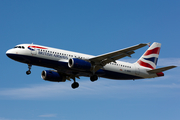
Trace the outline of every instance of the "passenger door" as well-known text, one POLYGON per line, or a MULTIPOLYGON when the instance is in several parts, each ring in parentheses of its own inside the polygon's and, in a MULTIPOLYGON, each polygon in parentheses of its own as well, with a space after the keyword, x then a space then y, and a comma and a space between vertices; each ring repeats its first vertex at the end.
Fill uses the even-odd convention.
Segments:
POLYGON ((34 55, 38 54, 37 53, 37 48, 33 48, 33 50, 31 50, 31 54, 34 55))

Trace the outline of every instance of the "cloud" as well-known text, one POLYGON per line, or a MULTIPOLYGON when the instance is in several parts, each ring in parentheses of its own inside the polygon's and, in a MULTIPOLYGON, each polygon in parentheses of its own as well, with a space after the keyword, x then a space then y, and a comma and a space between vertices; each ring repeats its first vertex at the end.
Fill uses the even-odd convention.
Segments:
MULTIPOLYGON (((95 82, 90 82, 90 80, 89 79, 85 79, 77 80, 80 84, 79 88, 75 89, 75 90, 71 88, 71 83, 73 82, 66 81, 68 82, 58 83, 46 82, 43 84, 36 84, 23 87, 19 88, 10 88, 0 89, 0 99, 45 99, 43 98, 50 99, 69 99, 82 97, 83 98, 111 98, 109 97, 124 98, 131 97, 135 95, 138 96, 141 94, 152 93, 156 93, 156 92, 160 94, 162 89, 165 91, 171 89, 175 89, 180 93, 179 75, 175 72, 171 72, 171 69, 166 76, 158 78, 152 79, 136 80, 138 81, 132 82, 134 81, 116 80, 102 79, 102 78, 95 82)), ((160 65, 165 66, 174 63, 179 66, 180 58, 175 58, 170 62, 169 63, 170 59, 164 59, 160 60, 160 65)), ((176 67, 176 71, 180 70, 176 67)))
MULTIPOLYGON (((79 97, 86 98, 124 98, 131 97, 135 95, 138 96, 141 94, 156 93, 156 94, 162 90, 162 89, 165 91, 169 89, 177 89, 177 91, 180 91, 180 84, 175 83, 167 84, 159 84, 152 82, 153 83, 145 81, 147 80, 134 82, 132 81, 116 81, 108 80, 104 79, 104 80, 92 83, 89 81, 84 81, 80 83, 80 87, 74 90, 67 84, 60 84, 56 83, 44 84, 35 85, 27 87, 21 88, 16 88, 12 89, 2 90, 0 92, 1 100, 2 98, 19 99, 42 99, 46 98, 46 100, 49 99, 64 99, 81 98, 79 97)), ((53 114, 49 114, 47 115, 51 115, 53 114)))
POLYGON ((33 85, 27 87, 21 88, 13 88, 1 91, 0 90, 0 95, 5 96, 11 96, 11 98, 28 98, 26 99, 31 98, 41 98, 50 96, 54 96, 55 92, 57 95, 57 93, 61 93, 61 95, 63 91, 67 91, 68 87, 63 86, 58 84, 59 83, 50 83, 49 81, 49 84, 33 85))
POLYGON ((39 117, 43 117, 47 118, 52 117, 56 117, 56 114, 46 114, 42 115, 39 115, 39 117))
POLYGON ((8 120, 10 119, 2 118, 0 116, 0 120, 8 120))
POLYGON ((159 59, 158 65, 161 66, 167 66, 171 65, 180 66, 180 58, 163 58, 159 59))

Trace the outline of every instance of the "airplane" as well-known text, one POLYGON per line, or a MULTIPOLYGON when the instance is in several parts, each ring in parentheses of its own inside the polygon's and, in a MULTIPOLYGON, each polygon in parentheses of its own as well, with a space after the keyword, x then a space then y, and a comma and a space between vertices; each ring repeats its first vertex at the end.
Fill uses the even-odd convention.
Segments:
POLYGON ((70 51, 49 47, 33 44, 20 44, 11 49, 6 52, 6 55, 13 60, 27 64, 29 70, 25 72, 27 75, 31 74, 31 69, 32 65, 44 67, 52 69, 53 70, 43 70, 41 74, 41 78, 47 81, 56 82, 64 82, 67 80, 71 81, 71 78, 74 82, 70 85, 74 89, 79 87, 79 83, 76 80, 76 78, 80 79, 80 76, 89 77, 92 82, 96 81, 99 77, 117 80, 134 80, 139 79, 152 78, 164 76, 164 71, 177 67, 175 66, 171 66, 159 68, 156 68, 161 46, 161 43, 154 42, 150 47, 150 43, 143 43, 122 49, 112 52, 96 56, 89 55, 70 51), (127 56, 131 58, 131 55, 135 53, 134 51, 141 48, 147 46, 145 45, 149 45, 149 47, 143 55, 134 63, 129 63, 118 60, 127 56))

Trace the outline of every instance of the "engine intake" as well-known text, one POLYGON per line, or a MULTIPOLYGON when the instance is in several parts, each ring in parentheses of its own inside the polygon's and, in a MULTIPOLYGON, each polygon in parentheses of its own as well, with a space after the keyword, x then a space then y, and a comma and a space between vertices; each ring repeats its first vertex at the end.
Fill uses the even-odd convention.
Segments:
POLYGON ((92 66, 90 62, 80 59, 75 58, 71 58, 70 60, 69 58, 68 65, 69 67, 73 69, 84 71, 89 71, 90 70, 92 66))
POLYGON ((58 72, 49 70, 44 70, 43 72, 42 70, 41 78, 48 81, 57 82, 65 82, 66 80, 66 76, 62 75, 61 76, 58 72))

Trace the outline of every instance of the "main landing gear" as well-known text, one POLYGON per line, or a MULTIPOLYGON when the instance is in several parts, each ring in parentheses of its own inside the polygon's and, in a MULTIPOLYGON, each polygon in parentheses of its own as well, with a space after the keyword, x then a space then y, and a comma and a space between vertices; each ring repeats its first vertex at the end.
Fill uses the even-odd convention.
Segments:
POLYGON ((92 75, 90 78, 91 81, 93 82, 97 80, 98 80, 98 76, 96 75, 92 75))
POLYGON ((95 73, 95 68, 96 66, 94 64, 92 72, 93 73, 91 77, 90 75, 90 80, 93 82, 99 79, 98 78, 98 77, 95 73))
MULTIPOLYGON (((73 81, 74 81, 71 85, 72 88, 75 89, 79 87, 79 83, 77 82, 76 81, 74 76, 73 81)), ((92 75, 90 78, 91 81, 93 82, 97 80, 98 80, 98 76, 96 75, 92 75)))
POLYGON ((71 85, 72 88, 75 89, 79 87, 79 83, 77 82, 76 81, 74 76, 73 81, 74 81, 71 85))
POLYGON ((32 65, 28 64, 28 66, 29 70, 27 71, 26 72, 27 75, 31 74, 31 70, 30 72, 32 65))
POLYGON ((74 90, 75 89, 79 87, 79 83, 77 82, 75 82, 71 84, 71 86, 74 90))

